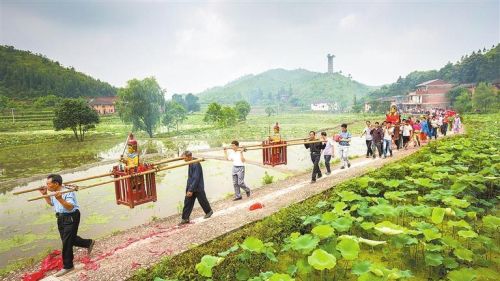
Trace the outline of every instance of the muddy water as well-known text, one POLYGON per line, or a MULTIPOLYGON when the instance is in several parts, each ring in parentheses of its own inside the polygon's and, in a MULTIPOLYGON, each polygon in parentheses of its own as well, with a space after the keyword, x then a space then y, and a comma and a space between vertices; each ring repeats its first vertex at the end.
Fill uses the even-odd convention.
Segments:
MULTIPOLYGON (((131 209, 122 205, 116 205, 113 184, 108 184, 77 192, 77 196, 82 216, 79 233, 82 237, 97 238, 109 235, 115 231, 124 230, 150 221, 157 218, 178 214, 182 206, 187 175, 187 167, 182 167, 177 169, 161 172, 157 175, 157 182, 158 202, 144 204, 131 209)), ((39 196, 37 192, 14 196, 12 192, 42 185, 42 180, 30 182, 26 185, 16 187, 12 190, 0 195, 0 268, 17 260, 29 257, 49 249, 56 249, 60 247, 59 239, 53 210, 42 200, 27 202, 28 197, 39 196)), ((297 171, 302 171, 311 168, 311 164, 308 151, 301 145, 288 147, 288 166, 280 166, 279 170, 247 164, 246 180, 248 185, 253 188, 260 187, 263 175, 266 171, 277 180, 282 179, 297 171)), ((231 169, 231 163, 226 161, 208 160, 202 163, 204 169, 206 192, 210 201, 218 200, 233 194, 233 190, 230 173, 231 169)), ((101 165, 74 173, 62 175, 64 180, 69 180, 107 172, 112 169, 112 164, 101 165)), ((364 139, 354 137, 351 152, 352 156, 366 153, 364 139)), ((113 155, 121 153, 121 145, 117 145, 99 155, 100 159, 114 159, 113 155)), ((246 153, 246 159, 258 162, 262 161, 260 151, 250 151, 246 153)), ((187 147, 192 150, 208 148, 208 144, 201 142, 188 144, 187 147)), ((222 151, 205 153, 216 156, 222 156, 222 151)), ((163 147, 158 143, 157 152, 162 152, 163 147)), ((100 180, 92 180, 85 183, 90 185, 100 180)), ((337 163, 333 168, 339 168, 337 163)))

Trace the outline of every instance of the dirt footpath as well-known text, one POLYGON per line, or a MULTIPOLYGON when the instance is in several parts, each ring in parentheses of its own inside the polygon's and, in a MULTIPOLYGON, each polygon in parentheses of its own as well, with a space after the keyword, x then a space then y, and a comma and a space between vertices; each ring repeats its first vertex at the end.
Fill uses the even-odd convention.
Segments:
MULTIPOLYGON (((332 174, 328 176, 323 175, 316 183, 310 185, 310 172, 288 178, 253 191, 251 197, 238 201, 227 199, 211 203, 215 214, 209 219, 203 219, 204 214, 197 203, 191 218, 191 223, 180 227, 176 224, 181 220, 178 215, 169 217, 133 228, 115 235, 97 241, 91 259, 84 256, 85 250, 76 251, 74 271, 60 278, 48 277, 42 280, 123 280, 132 275, 135 270, 142 267, 146 268, 158 262, 166 255, 171 256, 181 253, 189 249, 195 244, 201 244, 249 223, 259 220, 274 213, 283 208, 322 192, 343 181, 363 174, 370 170, 403 158, 418 150, 413 148, 406 150, 394 150, 394 157, 383 159, 360 158, 351 161, 352 165, 350 169, 339 169, 339 164, 332 166, 332 174), (257 202, 263 204, 264 208, 249 212, 249 206, 257 202)), ((9 275, 5 280, 20 280, 22 275, 40 269, 37 265, 9 275)), ((83 221, 85 218, 85 210, 83 210, 83 221)))

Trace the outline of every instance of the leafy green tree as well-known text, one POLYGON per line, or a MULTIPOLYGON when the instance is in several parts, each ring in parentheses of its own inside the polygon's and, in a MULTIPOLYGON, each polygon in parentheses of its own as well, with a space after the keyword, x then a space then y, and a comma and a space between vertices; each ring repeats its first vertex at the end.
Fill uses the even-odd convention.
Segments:
POLYGON ((268 117, 269 117, 275 113, 275 109, 274 111, 273 107, 269 107, 271 106, 267 107, 266 107, 265 111, 268 117))
POLYGON ((10 107, 11 103, 8 97, 4 96, 5 95, 0 95, 0 111, 4 110, 10 107))
POLYGON ((63 99, 63 98, 57 96, 50 94, 52 95, 43 96, 36 99, 35 100, 33 104, 37 107, 41 108, 48 107, 54 107, 58 105, 63 99))
POLYGON ((473 107, 476 110, 487 112, 499 111, 498 110, 499 103, 498 98, 498 93, 494 87, 489 84, 483 83, 479 83, 472 97, 473 107))
POLYGON ((452 105, 453 105, 458 97, 459 96, 463 93, 466 92, 468 93, 468 91, 466 88, 462 87, 458 87, 454 88, 445 94, 450 101, 452 105))
POLYGON ((239 122, 240 121, 244 121, 249 113, 251 109, 251 107, 249 103, 245 101, 238 101, 235 105, 235 109, 237 113, 239 122))
POLYGON ((208 108, 204 116, 203 120, 204 122, 213 124, 217 124, 221 121, 222 117, 222 106, 219 104, 214 102, 214 103, 209 104, 208 108))
POLYGON ((238 115, 237 111, 233 108, 228 106, 224 106, 221 110, 221 119, 219 122, 219 126, 224 127, 226 127, 231 126, 236 124, 238 119, 238 115))
POLYGON ((210 123, 221 127, 225 127, 230 126, 236 124, 238 116, 236 110, 228 106, 222 106, 216 102, 209 104, 207 111, 204 117, 204 122, 210 123))
POLYGON ((117 107, 120 117, 124 122, 133 124, 134 129, 144 130, 152 139, 154 131, 160 120, 162 113, 162 109, 165 104, 164 93, 154 77, 151 77, 140 80, 134 79, 127 82, 127 86, 119 90, 118 94, 119 98, 117 103, 117 107))
POLYGON ((178 130, 178 125, 187 119, 187 112, 185 108, 180 104, 174 101, 170 101, 165 104, 165 110, 163 116, 162 123, 167 126, 167 128, 168 132, 171 128, 176 127, 177 132, 178 130))
POLYGON ((391 102, 387 101, 379 101, 378 100, 370 102, 371 108, 370 106, 369 112, 374 113, 378 113, 385 114, 389 111, 391 102))
POLYGON ((468 91, 464 91, 466 92, 461 92, 459 96, 457 97, 452 105, 457 111, 463 113, 472 111, 472 101, 470 95, 468 91))
POLYGON ((199 98, 191 93, 190 93, 185 96, 185 98, 186 108, 188 112, 196 112, 200 111, 200 105, 198 102, 199 98))
POLYGON ((99 117, 96 111, 90 107, 86 101, 82 99, 65 99, 55 108, 55 116, 53 120, 54 129, 57 131, 70 128, 74 133, 75 138, 80 142, 84 142, 85 133, 90 129, 95 128, 95 125, 99 123, 99 117))
POLYGON ((353 102, 352 111, 356 113, 359 113, 363 111, 364 107, 364 100, 358 101, 355 94, 353 97, 353 102))
POLYGON ((183 107, 187 109, 185 100, 183 95, 179 94, 173 94, 172 97, 172 101, 173 101, 183 106, 183 107))

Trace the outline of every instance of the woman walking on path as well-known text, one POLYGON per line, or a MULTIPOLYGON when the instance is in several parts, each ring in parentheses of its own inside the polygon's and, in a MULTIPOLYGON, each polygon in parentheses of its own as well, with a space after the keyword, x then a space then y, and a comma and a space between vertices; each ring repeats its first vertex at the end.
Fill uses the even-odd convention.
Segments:
POLYGON ((459 115, 457 113, 454 119, 454 123, 453 128, 455 134, 458 134, 460 130, 461 126, 461 120, 459 115))

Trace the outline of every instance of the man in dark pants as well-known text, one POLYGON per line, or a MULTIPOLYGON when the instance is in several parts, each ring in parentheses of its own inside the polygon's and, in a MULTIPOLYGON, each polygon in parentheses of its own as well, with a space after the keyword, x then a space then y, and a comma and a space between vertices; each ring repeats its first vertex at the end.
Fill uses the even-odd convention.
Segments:
POLYGON ((306 149, 310 149, 311 160, 312 160, 314 166, 313 167, 311 184, 316 182, 316 178, 321 178, 322 174, 319 165, 320 160, 321 156, 321 150, 325 148, 326 144, 327 143, 324 144, 320 141, 316 139, 316 136, 314 131, 310 131, 308 141, 317 141, 319 142, 312 143, 308 143, 304 144, 304 145, 306 149))
POLYGON ((379 124, 379 122, 375 122, 375 126, 372 130, 371 132, 372 138, 372 145, 373 157, 375 160, 376 156, 376 151, 378 151, 379 158, 383 157, 382 156, 382 142, 384 133, 382 128, 379 124))
POLYGON ((54 276, 59 277, 66 274, 74 269, 73 260, 73 246, 87 248, 87 254, 90 255, 92 251, 95 242, 91 239, 83 239, 77 235, 80 219, 79 206, 76 199, 76 195, 74 191, 62 194, 60 192, 70 190, 67 187, 62 185, 62 177, 56 174, 52 174, 47 177, 46 183, 47 187, 39 191, 44 195, 47 195, 47 190, 54 192, 53 196, 47 197, 45 199, 48 204, 54 207, 56 214, 58 228, 62 242, 63 269, 55 274, 54 276))
MULTIPOLYGON (((179 225, 190 223, 189 218, 193 209, 196 198, 198 201, 204 211, 206 215, 203 217, 206 219, 212 216, 213 212, 206 196, 204 189, 204 183, 202 167, 200 163, 195 163, 189 164, 188 172, 188 176, 186 189, 186 193, 182 215, 182 219, 179 225)), ((183 153, 183 157, 186 162, 194 160, 190 151, 186 151, 183 153)))

